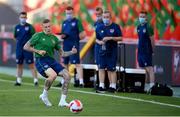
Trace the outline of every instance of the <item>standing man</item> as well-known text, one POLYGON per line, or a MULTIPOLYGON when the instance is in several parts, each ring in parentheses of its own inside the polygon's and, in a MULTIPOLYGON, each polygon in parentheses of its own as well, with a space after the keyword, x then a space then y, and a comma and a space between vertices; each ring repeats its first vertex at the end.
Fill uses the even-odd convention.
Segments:
MULTIPOLYGON (((94 24, 94 27, 95 29, 101 25, 103 25, 102 17, 103 11, 104 10, 100 7, 97 7, 95 10, 96 20, 94 24)), ((100 45, 96 43, 95 44, 95 62, 98 66, 99 60, 99 51, 100 45)))
MULTIPOLYGON (((77 76, 79 80, 79 87, 84 87, 83 74, 82 65, 81 67, 80 60, 80 51, 79 47, 80 45, 79 41, 82 39, 84 39, 86 35, 85 34, 82 24, 78 19, 73 16, 73 8, 70 6, 68 6, 65 11, 66 16, 66 20, 62 22, 62 39, 64 39, 63 44, 63 50, 66 51, 70 51, 72 47, 75 47, 77 50, 77 54, 71 55, 73 56, 64 57, 64 63, 67 69, 68 69, 68 65, 70 61, 71 64, 75 64, 77 73, 77 76)), ((78 84, 75 84, 75 86, 78 86, 78 84)))
POLYGON ((27 18, 27 13, 25 12, 21 12, 19 16, 20 24, 16 25, 14 31, 14 36, 16 39, 16 55, 17 71, 17 79, 15 85, 16 86, 21 86, 22 80, 23 68, 23 64, 24 60, 25 60, 27 64, 28 64, 31 71, 32 75, 34 79, 34 85, 37 86, 38 84, 37 73, 34 66, 34 60, 33 53, 31 52, 29 52, 25 50, 23 50, 23 47, 25 44, 32 36, 35 32, 35 31, 32 25, 26 22, 27 18))
POLYGON ((139 21, 140 23, 137 28, 138 38, 139 36, 138 49, 138 60, 139 66, 145 69, 146 71, 146 76, 145 91, 149 91, 149 90, 154 84, 154 82, 155 78, 153 69, 152 64, 152 56, 155 45, 154 38, 154 33, 152 27, 148 24, 147 20, 148 22, 147 16, 147 12, 143 11, 141 11, 139 15, 139 21))
POLYGON ((105 76, 105 69, 107 69, 110 85, 109 90, 107 91, 114 93, 116 90, 116 86, 117 78, 116 71, 117 53, 117 48, 118 44, 117 42, 122 40, 122 35, 120 27, 115 23, 112 22, 111 12, 107 10, 103 12, 103 25, 100 26, 96 28, 96 43, 100 45, 99 54, 99 66, 98 64, 99 70, 99 82, 100 80, 99 88, 96 92, 103 93, 105 92, 104 82, 105 76))
POLYGON ((61 56, 69 56, 74 54, 77 53, 77 49, 76 48, 72 48, 71 51, 65 52, 61 49, 58 38, 51 33, 51 27, 50 20, 46 19, 45 19, 42 26, 43 28, 43 32, 37 33, 25 44, 24 49, 28 51, 33 52, 35 53, 36 61, 36 67, 38 71, 42 76, 46 77, 45 84, 43 92, 40 96, 40 98, 44 103, 47 106, 52 106, 52 105, 48 99, 48 92, 53 82, 56 78, 58 76, 63 76, 64 80, 64 82, 62 86, 62 93, 58 106, 68 106, 68 104, 66 101, 67 94, 68 90, 68 86, 70 81, 70 76, 67 70, 58 63, 54 58, 54 50, 58 50, 61 56))

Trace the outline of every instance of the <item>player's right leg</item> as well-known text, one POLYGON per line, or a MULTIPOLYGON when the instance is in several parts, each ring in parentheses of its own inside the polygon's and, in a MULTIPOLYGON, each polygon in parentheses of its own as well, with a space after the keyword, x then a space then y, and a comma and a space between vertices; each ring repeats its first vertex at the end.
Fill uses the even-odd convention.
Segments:
POLYGON ((52 105, 49 100, 48 97, 48 91, 50 88, 54 80, 56 79, 57 75, 55 71, 51 68, 47 68, 49 69, 45 70, 45 75, 46 73, 47 77, 45 81, 43 93, 40 95, 40 98, 46 106, 52 106, 52 105))
POLYGON ((45 77, 46 77, 44 88, 42 94, 41 93, 40 98, 46 106, 52 106, 52 105, 49 100, 48 97, 48 92, 53 82, 56 78, 57 77, 57 73, 53 70, 49 64, 54 62, 54 60, 52 58, 48 57, 45 57, 41 58, 36 58, 36 68, 41 75, 45 77))
POLYGON ((22 80, 23 68, 23 64, 17 64, 17 73, 16 77, 17 77, 16 81, 15 86, 21 86, 22 80))
POLYGON ((23 52, 26 63, 27 64, 28 64, 30 70, 34 79, 34 85, 37 86, 38 86, 38 83, 37 72, 34 65, 34 57, 32 52, 28 52, 24 50, 23 52))
POLYGON ((17 51, 16 49, 16 60, 17 68, 16 77, 17 77, 16 81, 15 86, 21 86, 22 81, 23 67, 23 59, 24 61, 23 53, 21 51, 17 51))
POLYGON ((34 79, 34 85, 37 86, 38 86, 38 83, 37 72, 34 66, 34 63, 32 63, 28 65, 34 79))
POLYGON ((105 78, 105 72, 106 64, 106 60, 105 56, 99 56, 99 63, 98 67, 99 71, 98 69, 99 74, 98 72, 99 78, 99 86, 98 90, 95 91, 98 93, 105 93, 105 82, 104 84, 105 78))

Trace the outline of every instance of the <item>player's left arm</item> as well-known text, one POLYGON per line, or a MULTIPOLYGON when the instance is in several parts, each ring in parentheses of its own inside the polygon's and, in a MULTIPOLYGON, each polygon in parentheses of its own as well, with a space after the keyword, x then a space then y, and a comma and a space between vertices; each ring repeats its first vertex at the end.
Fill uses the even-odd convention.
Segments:
POLYGON ((148 26, 148 32, 150 37, 152 49, 154 53, 155 44, 154 35, 154 33, 153 28, 150 26, 148 26))
POLYGON ((86 35, 86 34, 83 27, 82 23, 78 20, 78 27, 80 34, 79 32, 79 36, 81 40, 84 39, 85 39, 86 35))
POLYGON ((16 29, 16 25, 13 30, 13 34, 15 41, 17 36, 16 29))
POLYGON ((31 35, 34 35, 36 33, 35 29, 31 24, 30 27, 31 35))
POLYGON ((55 49, 58 50, 61 57, 66 57, 77 53, 77 50, 74 45, 71 51, 64 51, 61 47, 57 37, 55 37, 56 42, 55 49))
POLYGON ((65 57, 67 57, 77 53, 77 50, 74 46, 71 51, 63 51, 62 47, 61 49, 60 47, 59 52, 60 56, 65 57))

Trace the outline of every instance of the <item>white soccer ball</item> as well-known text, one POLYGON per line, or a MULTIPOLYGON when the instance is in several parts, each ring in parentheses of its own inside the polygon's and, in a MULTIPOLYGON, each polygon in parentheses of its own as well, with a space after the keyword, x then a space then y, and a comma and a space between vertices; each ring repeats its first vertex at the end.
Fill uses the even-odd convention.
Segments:
POLYGON ((83 109, 83 105, 80 100, 74 99, 76 100, 72 100, 69 105, 69 108, 72 113, 78 113, 82 111, 83 109))

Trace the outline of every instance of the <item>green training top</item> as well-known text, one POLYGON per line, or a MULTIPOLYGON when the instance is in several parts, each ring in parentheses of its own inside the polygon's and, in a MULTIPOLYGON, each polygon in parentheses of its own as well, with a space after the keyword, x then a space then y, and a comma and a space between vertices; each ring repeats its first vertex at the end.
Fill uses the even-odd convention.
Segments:
MULTIPOLYGON (((54 35, 52 34, 45 34, 44 32, 41 32, 34 34, 30 40, 31 47, 32 45, 35 49, 40 50, 45 50, 46 52, 46 54, 44 56, 48 56, 54 58, 54 51, 55 49, 58 50, 61 48, 58 38, 54 35)), ((39 53, 35 53, 35 57, 43 57, 43 56, 38 54, 39 53)))

